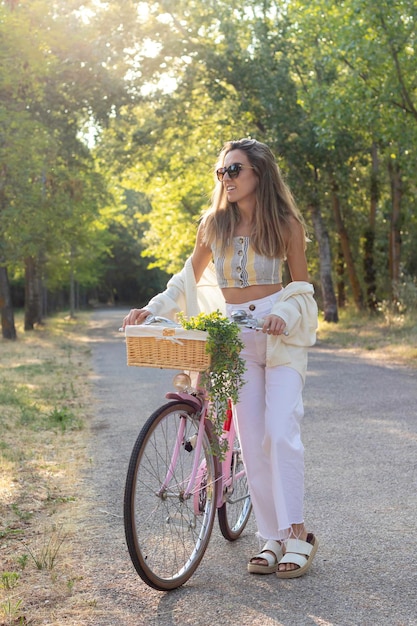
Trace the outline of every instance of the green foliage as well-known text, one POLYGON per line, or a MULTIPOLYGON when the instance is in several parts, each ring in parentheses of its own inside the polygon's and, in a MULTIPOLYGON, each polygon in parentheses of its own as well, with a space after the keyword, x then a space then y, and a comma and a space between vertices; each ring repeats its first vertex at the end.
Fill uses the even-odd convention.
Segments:
POLYGON ((15 572, 2 572, 0 583, 2 588, 6 590, 12 590, 18 583, 20 577, 19 573, 15 572))
POLYGON ((202 313, 194 317, 186 318, 182 315, 179 316, 179 321, 185 329, 205 330, 208 334, 206 349, 212 359, 209 370, 203 373, 202 382, 207 389, 212 406, 211 416, 217 433, 221 434, 223 422, 228 406, 229 398, 234 403, 238 403, 239 392, 244 383, 245 362, 240 355, 243 344, 240 338, 240 329, 238 325, 222 315, 219 311, 208 314, 202 313))
POLYGON ((17 559, 17 561, 22 570, 24 570, 25 569, 28 562, 29 556, 28 554, 21 554, 17 559))
POLYGON ((116 301, 120 303, 131 303, 137 306, 148 302, 153 295, 163 290, 168 278, 167 274, 157 268, 147 269, 148 263, 141 254, 146 250, 144 239, 144 233, 147 224, 146 217, 150 210, 150 204, 145 194, 133 190, 120 187, 115 187, 113 195, 119 205, 107 209, 104 216, 107 222, 107 231, 109 238, 109 244, 103 264, 103 273, 99 283, 99 290, 105 297, 106 301, 116 301))
POLYGON ((67 537, 67 536, 62 530, 53 528, 49 534, 46 531, 40 543, 34 548, 26 547, 30 556, 38 570, 52 570, 56 562, 59 553, 67 537))
MULTIPOLYGON (((311 206, 319 206, 330 243, 333 265, 326 281, 335 276, 340 240, 345 231, 353 262, 348 269, 344 258, 341 280, 352 283, 357 275, 361 285, 366 280, 361 263, 363 234, 374 219, 369 205, 372 184, 370 145, 378 145, 378 201, 375 220, 375 246, 370 252, 378 269, 378 297, 386 297, 390 281, 387 262, 392 199, 387 166, 393 155, 400 164, 404 185, 402 213, 409 232, 403 243, 406 271, 414 260, 411 244, 415 232, 412 175, 413 161, 410 157, 417 142, 417 125, 413 123, 416 108, 415 71, 415 3, 405 0, 394 7, 382 0, 371 5, 361 0, 340 3, 317 0, 309 3, 294 1, 280 6, 274 1, 240 3, 236 2, 190 3, 185 1, 153 3, 143 27, 149 40, 155 41, 155 52, 149 56, 143 51, 140 68, 150 87, 141 105, 126 108, 111 128, 111 141, 120 134, 120 151, 126 177, 150 196, 153 211, 145 217, 149 226, 145 236, 148 254, 154 255, 156 264, 175 272, 192 249, 195 237, 195 221, 207 204, 212 184, 210 173, 223 140, 248 134, 269 143, 275 151, 313 233, 316 225, 309 214, 311 206), (162 93, 155 86, 163 76, 176 78, 175 90, 162 93), (336 188, 340 209, 336 226, 333 203, 336 188)), ((317 232, 310 249, 311 276, 319 284, 325 269, 316 261, 319 241, 317 232)), ((319 261, 330 268, 331 256, 319 261)))
POLYGON ((78 429, 82 427, 82 421, 76 417, 72 411, 68 409, 69 408, 64 406, 59 408, 55 407, 47 416, 47 422, 53 427, 59 427, 62 432, 64 432, 68 429, 78 429))
MULTIPOLYGON (((112 60, 128 42, 113 42, 110 50, 102 33, 104 15, 91 15, 88 21, 79 9, 83 4, 69 0, 59 3, 37 0, 30 3, 19 3, 13 12, 1 4, 0 12, 0 252, 7 266, 14 271, 22 273, 23 261, 29 257, 36 259, 40 280, 51 290, 66 286, 74 279, 81 285, 96 285, 103 272, 102 261, 108 246, 106 223, 101 220, 100 210, 108 200, 105 178, 97 172, 90 149, 86 144, 85 131, 95 125, 105 125, 115 106, 121 106, 128 83, 124 78, 127 67, 125 61, 116 63, 112 60)), ((131 3, 119 12, 126 20, 134 9, 131 3)))
POLYGON ((142 255, 147 259, 149 268, 157 267, 169 273, 175 273, 181 268, 186 257, 190 255, 194 246, 198 221, 203 211, 209 206, 214 177, 214 164, 223 142, 233 135, 239 136, 246 133, 246 115, 238 114, 239 95, 233 89, 227 101, 219 101, 213 108, 213 98, 204 84, 194 84, 196 80, 206 81, 206 74, 200 73, 179 85, 174 93, 155 97, 137 107, 124 108, 103 135, 102 141, 97 149, 98 158, 109 163, 107 171, 121 182, 123 188, 145 194, 149 202, 149 209, 144 211, 142 206, 135 217, 142 229, 142 255), (117 153, 117 159, 109 161, 109 154, 117 153))
POLYGON ((310 274, 317 285, 336 278, 352 292, 355 278, 365 291, 368 277, 360 262, 371 226, 374 245, 366 251, 376 268, 378 299, 388 299, 391 293, 390 240, 401 237, 401 273, 414 276, 417 264, 414 242, 417 235, 414 174, 417 140, 416 33, 417 9, 414 1, 319 0, 279 3, 273 0, 197 2, 165 0, 139 4, 133 1, 83 4, 80 0, 34 1, 0 6, 0 253, 12 276, 23 276, 25 256, 37 259, 43 284, 52 289, 67 287, 74 278, 81 285, 96 287, 109 298, 145 300, 164 278, 163 272, 176 273, 193 249, 198 218, 210 202, 216 156, 225 140, 249 135, 268 143, 276 154, 307 221, 312 241, 309 251, 310 274), (398 226, 393 212, 392 182, 388 168, 394 164, 400 174, 401 192, 398 226), (329 242, 329 256, 320 256, 327 243, 320 236, 312 207, 318 207, 329 242), (378 171, 372 170, 371 145, 376 148, 378 171), (340 264, 340 243, 346 232, 344 258, 340 264), (130 212, 128 193, 135 197, 136 212, 130 212), (376 188, 377 204, 371 209, 371 190, 376 188), (338 217, 334 210, 335 194, 341 206, 338 217), (348 268, 347 247, 353 260, 348 268))
POLYGON ((13 511, 18 518, 23 521, 27 521, 30 520, 33 515, 33 511, 22 511, 16 503, 12 503, 11 507, 13 511))
POLYGON ((24 625, 26 623, 26 619, 21 615, 21 609, 23 602, 22 600, 15 600, 8 597, 0 606, 2 610, 4 617, 8 620, 5 624, 20 624, 24 625))
POLYGON ((23 623, 20 619, 22 600, 16 600, 10 592, 13 591, 19 582, 20 574, 16 572, 3 571, 1 575, 0 582, 0 588, 4 589, 6 593, 6 598, 1 602, 0 607, 1 612, 8 622, 1 622, 7 624, 23 623))

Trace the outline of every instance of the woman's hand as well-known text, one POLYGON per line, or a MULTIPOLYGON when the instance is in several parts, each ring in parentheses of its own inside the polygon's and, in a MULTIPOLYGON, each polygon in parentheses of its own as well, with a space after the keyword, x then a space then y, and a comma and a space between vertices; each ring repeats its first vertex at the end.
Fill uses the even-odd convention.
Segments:
POLYGON ((286 322, 282 318, 278 316, 273 314, 268 314, 264 319, 264 323, 262 327, 262 332, 267 333, 273 335, 280 335, 286 332, 286 322))
POLYGON ((131 309, 129 313, 123 320, 122 328, 124 329, 127 325, 132 325, 139 324, 143 323, 146 319, 151 313, 148 309, 143 308, 141 309, 131 309))

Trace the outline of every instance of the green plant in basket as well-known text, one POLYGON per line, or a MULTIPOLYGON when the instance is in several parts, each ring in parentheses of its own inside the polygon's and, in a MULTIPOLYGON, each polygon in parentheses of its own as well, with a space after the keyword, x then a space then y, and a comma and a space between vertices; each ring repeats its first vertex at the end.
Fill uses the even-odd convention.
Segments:
POLYGON ((224 416, 227 410, 229 397, 235 404, 238 400, 239 392, 244 383, 243 376, 245 369, 245 363, 240 354, 244 344, 240 338, 240 329, 238 325, 225 317, 218 310, 209 314, 201 313, 195 317, 186 318, 183 314, 179 314, 179 321, 186 330, 202 330, 208 333, 206 349, 211 358, 210 368, 202 374, 202 382, 207 389, 212 406, 212 412, 211 417, 217 434, 221 433, 224 416), (218 420, 213 420, 215 411, 218 416, 218 420))

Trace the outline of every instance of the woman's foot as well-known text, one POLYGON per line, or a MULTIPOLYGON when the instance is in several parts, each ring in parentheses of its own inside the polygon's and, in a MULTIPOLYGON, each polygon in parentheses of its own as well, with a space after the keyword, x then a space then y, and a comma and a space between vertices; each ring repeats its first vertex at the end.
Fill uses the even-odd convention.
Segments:
POLYGON ((247 568, 250 573, 263 574, 268 574, 277 572, 279 563, 283 556, 283 548, 280 541, 272 540, 268 540, 259 554, 252 558, 248 564, 247 568))
MULTIPOLYGON (((287 539, 283 544, 283 555, 285 555, 286 550, 285 543, 290 539, 298 539, 302 541, 307 541, 308 534, 304 524, 293 524, 290 533, 287 539)), ((292 571, 297 570, 299 566, 294 563, 280 563, 278 569, 279 572, 292 571)))
POLYGON ((285 543, 285 553, 278 566, 277 576, 282 579, 295 578, 304 575, 310 567, 315 554, 318 548, 318 539, 311 533, 305 533, 305 539, 303 533, 299 538, 290 537, 285 543))

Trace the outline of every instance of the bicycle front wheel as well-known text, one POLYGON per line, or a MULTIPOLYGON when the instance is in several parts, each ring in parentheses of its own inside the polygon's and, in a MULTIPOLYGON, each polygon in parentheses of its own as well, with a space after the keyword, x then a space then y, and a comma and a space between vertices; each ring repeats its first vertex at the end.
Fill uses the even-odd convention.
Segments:
POLYGON ((196 457, 195 443, 200 421, 194 407, 184 402, 173 401, 163 406, 152 414, 141 431, 132 452, 125 487, 124 510, 125 533, 130 556, 137 572, 144 582, 158 590, 169 590, 179 587, 189 579, 202 559, 210 538, 216 509, 218 465, 217 460, 211 453, 211 426, 207 421, 204 427, 201 453, 196 457), (190 494, 185 493, 194 467, 197 471, 190 494))
MULTIPOLYGON (((218 520, 220 529, 224 538, 230 541, 234 541, 240 536, 247 524, 252 510, 252 506, 249 493, 246 474, 241 456, 241 452, 239 440, 235 436, 230 472, 230 485, 229 482, 224 495, 224 503, 218 510, 218 520)), ((227 481, 228 476, 224 477, 224 481, 227 481)))

